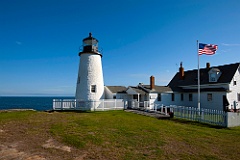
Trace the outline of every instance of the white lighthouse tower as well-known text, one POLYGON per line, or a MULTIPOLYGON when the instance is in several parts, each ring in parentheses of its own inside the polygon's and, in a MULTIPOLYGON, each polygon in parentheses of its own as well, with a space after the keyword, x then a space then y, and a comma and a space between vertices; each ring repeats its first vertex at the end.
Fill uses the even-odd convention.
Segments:
MULTIPOLYGON (((85 102, 97 101, 103 98, 104 90, 104 83, 103 78, 102 63, 101 61, 102 55, 98 50, 98 40, 92 36, 91 32, 90 34, 89 32, 89 37, 83 39, 83 49, 80 53, 79 51, 80 60, 77 83, 76 92, 75 98, 79 101, 87 101, 85 102)), ((93 106, 89 105, 83 107, 90 107, 91 110, 93 106)))

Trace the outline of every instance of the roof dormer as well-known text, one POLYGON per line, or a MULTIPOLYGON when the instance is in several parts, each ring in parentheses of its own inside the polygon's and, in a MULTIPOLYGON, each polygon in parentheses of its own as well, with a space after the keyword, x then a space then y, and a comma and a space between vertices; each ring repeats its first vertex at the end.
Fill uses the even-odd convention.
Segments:
POLYGON ((219 78, 221 75, 221 71, 217 68, 211 68, 208 73, 209 75, 209 82, 217 82, 219 78))

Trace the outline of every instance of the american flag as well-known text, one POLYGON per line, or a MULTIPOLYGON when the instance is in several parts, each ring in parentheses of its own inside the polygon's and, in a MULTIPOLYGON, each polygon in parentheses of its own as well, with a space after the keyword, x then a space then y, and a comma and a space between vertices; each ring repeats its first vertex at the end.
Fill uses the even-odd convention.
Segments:
POLYGON ((199 43, 199 47, 198 54, 200 55, 204 54, 208 55, 212 55, 215 54, 216 50, 218 49, 218 45, 208 44, 199 43))

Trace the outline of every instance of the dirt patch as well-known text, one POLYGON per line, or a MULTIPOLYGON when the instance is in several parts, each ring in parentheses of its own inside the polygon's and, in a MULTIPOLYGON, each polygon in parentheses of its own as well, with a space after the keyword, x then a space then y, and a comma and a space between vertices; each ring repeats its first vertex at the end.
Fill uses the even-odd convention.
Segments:
POLYGON ((0 159, 6 160, 11 159, 11 160, 14 159, 18 159, 33 160, 47 160, 41 156, 37 155, 31 155, 27 153, 20 151, 19 151, 15 148, 12 146, 0 145, 0 159))
POLYGON ((66 123, 66 119, 62 114, 54 113, 49 114, 44 112, 40 113, 34 114, 24 119, 18 120, 13 120, 2 122, 0 122, 0 160, 17 160, 21 159, 26 160, 70 160, 68 159, 75 160, 83 160, 87 157, 87 152, 82 150, 67 146, 63 144, 58 140, 53 138, 50 130, 52 125, 57 122, 58 123, 62 121, 62 123, 66 123))
POLYGON ((68 152, 71 152, 71 148, 68 146, 63 145, 57 142, 52 139, 50 139, 46 141, 46 143, 41 146, 44 148, 52 148, 57 149, 68 152))

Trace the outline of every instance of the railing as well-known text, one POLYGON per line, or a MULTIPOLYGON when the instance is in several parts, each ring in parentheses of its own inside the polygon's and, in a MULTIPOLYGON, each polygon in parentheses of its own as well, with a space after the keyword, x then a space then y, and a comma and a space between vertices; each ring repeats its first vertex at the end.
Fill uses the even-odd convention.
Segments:
POLYGON ((210 124, 217 125, 225 127, 227 126, 227 113, 223 111, 207 109, 201 108, 200 110, 197 108, 192 107, 178 106, 173 105, 167 106, 159 105, 155 107, 157 108, 157 110, 165 110, 165 112, 173 112, 174 116, 174 117, 186 119, 194 121, 196 121, 210 124))
POLYGON ((96 106, 92 109, 97 111, 99 110, 103 110, 101 111, 108 110, 121 110, 125 109, 127 105, 127 101, 125 101, 121 99, 105 99, 101 100, 97 102, 94 103, 100 103, 96 105, 94 105, 96 106))
POLYGON ((131 100, 129 101, 128 102, 128 108, 131 109, 137 109, 150 110, 149 105, 149 101, 144 101, 140 102, 136 100, 131 100))
POLYGON ((77 106, 76 99, 53 99, 53 110, 55 110, 62 109, 60 110, 69 109, 76 109, 77 106))
POLYGON ((127 102, 121 99, 104 99, 97 101, 84 101, 73 99, 54 99, 53 102, 53 110, 85 110, 83 111, 90 110, 94 111, 115 110, 123 110, 127 106, 127 102))
POLYGON ((140 106, 138 102, 139 101, 133 100, 129 101, 128 102, 128 108, 131 109, 138 109, 140 106))
POLYGON ((155 103, 154 106, 153 110, 162 114, 169 115, 171 113, 173 113, 173 109, 169 106, 165 106, 162 104, 155 103))

